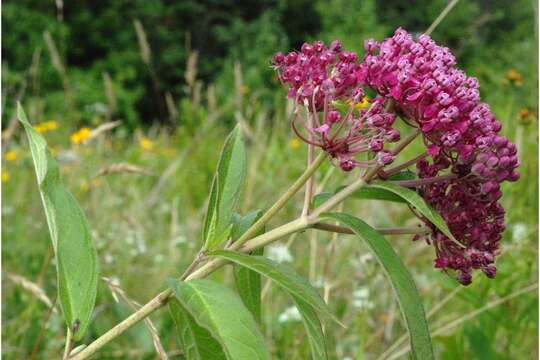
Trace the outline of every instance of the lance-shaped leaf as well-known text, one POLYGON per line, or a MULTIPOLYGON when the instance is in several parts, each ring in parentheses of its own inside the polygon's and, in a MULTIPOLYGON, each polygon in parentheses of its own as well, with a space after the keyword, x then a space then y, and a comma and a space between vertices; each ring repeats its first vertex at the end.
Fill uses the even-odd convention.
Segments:
POLYGON ((169 302, 169 309, 176 327, 184 357, 188 360, 204 360, 208 359, 219 360, 226 360, 227 358, 220 343, 216 340, 208 330, 198 324, 195 320, 180 304, 175 298, 169 302))
MULTIPOLYGON (((388 201, 402 203, 407 203, 407 201, 402 197, 389 190, 374 187, 367 185, 354 192, 351 196, 352 198, 374 200, 388 201)), ((312 202, 312 208, 316 208, 345 187, 346 186, 341 186, 334 192, 326 192, 320 193, 314 196, 312 202)), ((389 176, 388 179, 393 181, 402 180, 412 180, 416 178, 414 172, 408 170, 404 170, 389 176)))
POLYGON ((324 360, 328 359, 325 336, 321 324, 320 320, 317 314, 310 305, 306 303, 301 299, 295 296, 292 296, 294 302, 301 315, 304 326, 307 334, 313 360, 324 360))
MULTIPOLYGON (((382 189, 376 188, 367 185, 351 193, 351 198, 359 199, 387 201, 401 203, 407 203, 404 199, 390 191, 382 189)), ((338 192, 341 188, 334 192, 326 192, 320 193, 314 196, 312 202, 312 208, 316 208, 329 199, 338 192)))
POLYGON ((213 180, 210 195, 208 206, 204 222, 203 229, 203 235, 204 247, 207 249, 212 247, 216 243, 217 231, 217 226, 219 215, 219 209, 218 205, 219 199, 219 173, 217 173, 213 180))
POLYGON ((231 223, 233 213, 238 203, 246 174, 247 163, 244 143, 243 142, 240 126, 236 126, 227 138, 224 144, 212 186, 210 199, 203 231, 203 236, 205 243, 205 248, 210 249, 218 246, 228 238, 224 235, 231 223))
MULTIPOLYGON (((234 265, 234 276, 236 285, 240 296, 245 305, 253 315, 258 324, 261 324, 261 276, 256 272, 240 265, 234 265)), ((258 210, 250 213, 242 217, 235 213, 236 220, 233 227, 232 236, 233 241, 237 240, 252 225, 261 217, 262 211, 258 210)), ((252 252, 253 255, 263 255, 264 251, 263 247, 252 252)), ((264 233, 264 228, 254 235, 256 236, 264 233)))
MULTIPOLYGON (((235 293, 226 287, 210 280, 201 279, 185 282, 170 278, 168 285, 173 290, 174 296, 180 306, 191 318, 198 328, 195 341, 191 341, 192 346, 206 346, 215 347, 216 340, 220 345, 227 359, 231 360, 242 359, 270 359, 270 354, 265 345, 263 337, 252 316, 235 293), (208 340, 208 335, 211 335, 210 341, 204 341, 205 336, 208 340), (203 333, 200 328, 207 330, 203 333)), ((200 348, 196 351, 189 352, 201 354, 204 349, 200 348)), ((214 359, 214 357, 202 357, 206 359, 214 359)), ((185 344, 191 344, 188 340, 185 344)))
POLYGON ((361 188, 354 192, 351 196, 353 198, 359 199, 378 200, 396 202, 403 203, 407 203, 404 199, 390 191, 383 189, 373 187, 368 185, 361 188))
POLYGON ((224 145, 218 165, 218 171, 220 178, 219 184, 220 188, 219 195, 219 219, 217 227, 218 234, 222 232, 230 225, 232 215, 238 203, 243 186, 247 167, 247 162, 245 148, 242 136, 241 128, 238 124, 229 135, 224 145))
POLYGON ((92 241, 90 229, 84 214, 73 196, 60 182, 58 165, 47 149, 46 140, 30 125, 22 108, 19 103, 18 108, 18 119, 24 126, 29 142, 40 192, 57 264, 58 296, 67 326, 72 332, 75 340, 80 340, 87 329, 94 306, 97 289, 97 256, 92 241))
POLYGON ((216 256, 230 261, 243 266, 252 270, 271 279, 279 286, 288 293, 301 299, 319 312, 324 314, 331 318, 339 324, 342 325, 333 314, 319 294, 309 283, 293 269, 285 264, 281 264, 261 256, 252 256, 232 251, 224 250, 217 250, 209 254, 211 256, 216 256))
POLYGON ((416 208, 416 210, 429 220, 432 223, 444 234, 454 242, 460 245, 451 232, 441 215, 434 210, 431 206, 427 204, 425 200, 414 190, 397 185, 387 182, 375 182, 369 187, 385 190, 391 192, 400 197, 408 203, 416 208))
POLYGON ((328 214, 323 214, 323 217, 334 219, 342 223, 354 231, 358 236, 364 240, 372 251, 383 268, 394 290, 409 332, 409 337, 414 358, 419 360, 430 359, 434 359, 428 327, 420 297, 412 277, 400 259, 386 239, 367 224, 361 220, 350 215, 342 213, 332 213, 328 214))

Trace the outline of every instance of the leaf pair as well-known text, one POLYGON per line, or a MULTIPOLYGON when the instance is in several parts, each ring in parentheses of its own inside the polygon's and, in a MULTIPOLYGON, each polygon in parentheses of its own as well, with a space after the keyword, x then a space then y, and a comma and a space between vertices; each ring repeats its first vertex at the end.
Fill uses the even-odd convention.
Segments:
POLYGON ((207 212, 205 218, 203 229, 204 250, 208 250, 216 248, 222 243, 229 238, 232 230, 231 220, 235 209, 238 203, 245 178, 246 173, 247 163, 244 143, 243 143, 240 125, 236 127, 227 138, 223 147, 217 169, 212 184, 207 212))
MULTIPOLYGON (((176 322, 181 344, 185 351, 187 359, 235 359, 234 355, 238 349, 233 348, 238 345, 220 337, 226 336, 220 329, 228 324, 210 323, 199 316, 199 312, 207 313, 223 311, 222 305, 214 304, 212 293, 219 293, 222 299, 228 298, 227 311, 234 311, 244 328, 242 338, 250 342, 241 346, 252 348, 259 346, 262 340, 258 336, 259 332, 256 325, 261 323, 261 275, 268 276, 289 292, 300 312, 307 331, 314 359, 327 359, 325 340, 320 321, 311 304, 315 304, 320 309, 331 315, 325 304, 315 290, 302 278, 291 269, 260 256, 253 256, 227 251, 217 251, 210 254, 230 260, 235 264, 234 277, 243 306, 239 306, 236 294, 218 284, 204 280, 202 286, 199 280, 190 281, 188 287, 173 280, 168 283, 178 298, 170 304, 171 312, 176 322), (199 297, 203 297, 206 305, 202 308, 182 301, 181 290, 186 297, 198 290, 199 297), (309 298, 311 303, 301 300, 305 297, 309 298)), ((263 215, 259 210, 243 216, 233 214, 233 225, 231 235, 233 241, 238 238, 263 215)), ((267 352, 262 350, 253 354, 251 358, 265 358, 267 352)), ((263 249, 253 251, 253 255, 262 255, 263 249)), ((222 320, 221 315, 215 313, 214 319, 222 320)))
POLYGON ((18 118, 24 127, 28 138, 42 201, 44 208, 56 260, 58 288, 58 295, 67 326, 72 333, 75 340, 80 340, 87 329, 94 306, 97 289, 97 258, 96 251, 93 245, 90 229, 83 212, 75 199, 60 181, 58 165, 47 149, 46 141, 29 123, 22 107, 18 103, 18 118))
MULTIPOLYGON (((246 307, 234 292, 214 282, 207 280, 195 280, 187 282, 172 280, 168 282, 175 295, 175 300, 171 306, 171 312, 177 324, 180 340, 188 359, 265 359, 269 357, 267 350, 261 346, 262 338, 256 324, 253 311, 258 307, 246 304, 260 303, 260 281, 257 288, 251 287, 252 293, 246 297, 247 289, 241 291, 243 301, 251 310, 246 307), (212 350, 216 357, 204 357, 204 351, 217 348, 222 350, 212 350), (246 355, 248 350, 252 355, 242 358, 246 355)), ((316 290, 291 268, 263 257, 222 250, 217 250, 210 254, 230 261, 258 275, 263 275, 274 281, 277 285, 290 294, 301 315, 307 332, 313 359, 328 359, 324 335, 317 312, 322 313, 337 321, 316 290)))

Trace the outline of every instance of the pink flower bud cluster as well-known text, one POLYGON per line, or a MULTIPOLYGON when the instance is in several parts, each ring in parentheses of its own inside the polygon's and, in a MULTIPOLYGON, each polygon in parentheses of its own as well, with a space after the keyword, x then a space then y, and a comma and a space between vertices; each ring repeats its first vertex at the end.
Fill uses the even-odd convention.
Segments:
POLYGON ((296 99, 299 105, 303 105, 306 99, 310 106, 315 106, 316 110, 322 111, 326 96, 336 100, 350 97, 353 89, 357 87, 359 70, 358 57, 355 53, 343 50, 340 42, 336 40, 332 42, 329 48, 321 41, 317 41, 311 44, 303 43, 300 52, 293 51, 285 55, 281 53, 275 54, 273 58, 273 67, 277 70, 280 81, 289 87, 288 98, 296 99))
MULTIPOLYGON (((456 244, 430 224, 433 230, 431 240, 436 250, 436 258, 433 266, 446 270, 451 269, 457 271, 457 280, 466 286, 472 282, 472 270, 480 269, 490 278, 494 277, 496 273, 494 262, 499 250, 499 244, 505 227, 504 222, 505 211, 497 200, 502 196, 498 182, 492 181, 483 182, 473 176, 467 176, 454 180, 438 182, 420 187, 420 193, 435 210, 440 213, 452 233, 462 246, 456 244)), ((421 178, 431 177, 447 166, 448 160, 436 155, 434 162, 430 165, 424 159, 417 164, 417 170, 421 178)))
POLYGON ((430 155, 436 155, 441 151, 452 158, 456 158, 458 163, 467 165, 475 175, 483 179, 501 182, 505 180, 514 181, 520 177, 517 168, 519 164, 516 154, 516 146, 503 137, 496 134, 501 130, 501 125, 491 112, 488 105, 480 102, 479 84, 476 78, 467 77, 465 73, 455 67, 455 58, 448 48, 439 46, 427 35, 421 35, 416 42, 409 33, 399 27, 392 36, 379 43, 373 40, 366 41, 365 46, 367 53, 361 65, 360 81, 370 86, 381 95, 393 99, 396 111, 408 119, 417 123, 422 131, 429 148, 430 155))
POLYGON ((364 91, 359 85, 359 70, 358 57, 355 53, 344 51, 339 41, 334 41, 328 49, 323 42, 304 43, 300 52, 291 52, 286 55, 280 53, 274 54, 273 65, 277 71, 280 81, 289 88, 288 97, 296 100, 297 107, 292 125, 298 136, 306 142, 319 147, 328 153, 342 170, 349 171, 357 167, 362 168, 389 164, 394 160, 394 156, 383 148, 386 143, 398 141, 400 137, 400 132, 392 127, 396 117, 384 109, 384 97, 379 97, 367 102, 364 91), (354 157, 363 152, 373 153, 373 159, 358 160, 354 157), (305 116, 300 116, 303 108, 305 116))
POLYGON ((421 130, 427 147, 427 152, 433 159, 430 165, 425 159, 416 164, 419 178, 437 177, 449 169, 458 179, 422 185, 419 190, 424 197, 444 218, 454 236, 464 247, 457 245, 433 226, 433 234, 431 238, 436 249, 435 268, 458 270, 458 279, 463 285, 471 282, 473 269, 480 269, 489 277, 495 276, 496 270, 494 263, 504 227, 504 209, 497 201, 501 198, 500 183, 504 181, 516 181, 519 177, 517 151, 516 146, 498 134, 502 127, 485 103, 481 103, 478 80, 455 68, 456 60, 448 48, 438 46, 428 35, 421 35, 416 42, 411 35, 401 28, 396 30, 393 36, 379 43, 373 40, 364 42, 367 53, 361 65, 360 81, 374 89, 379 95, 393 100, 395 110, 408 121, 416 123, 421 130))

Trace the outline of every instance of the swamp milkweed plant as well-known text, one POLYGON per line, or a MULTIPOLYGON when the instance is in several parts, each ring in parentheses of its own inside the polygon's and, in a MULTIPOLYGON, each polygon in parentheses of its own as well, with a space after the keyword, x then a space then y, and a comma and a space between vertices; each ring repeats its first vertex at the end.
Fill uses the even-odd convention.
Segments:
POLYGON ((323 321, 341 322, 324 300, 310 283, 291 268, 264 256, 264 247, 284 237, 307 229, 353 234, 363 240, 381 264, 397 298, 408 331, 412 355, 417 359, 434 359, 433 350, 421 300, 411 275, 384 235, 389 234, 409 234, 414 241, 424 240, 435 249, 434 267, 444 271, 465 286, 471 283, 475 269, 492 279, 496 274, 495 262, 504 228, 504 209, 500 203, 502 182, 519 180, 517 147, 500 134, 501 126, 486 104, 481 102, 478 81, 457 68, 455 59, 450 50, 437 44, 426 34, 415 37, 399 27, 392 36, 381 42, 366 40, 364 57, 343 49, 339 40, 327 45, 319 41, 303 44, 300 51, 274 54, 272 65, 295 107, 290 120, 292 129, 307 145, 308 163, 303 173, 271 206, 245 214, 236 213, 244 182, 247 159, 241 128, 237 126, 225 141, 209 195, 208 206, 202 227, 200 252, 182 274, 171 274, 167 288, 124 320, 92 342, 86 342, 84 335, 89 326, 97 292, 98 260, 89 226, 77 202, 61 182, 57 165, 39 131, 31 126, 19 105, 18 116, 27 133, 56 259, 60 305, 68 328, 64 359, 87 359, 124 332, 159 308, 168 305, 177 328, 179 341, 186 359, 270 359, 271 355, 259 327, 261 320, 261 277, 267 277, 291 297, 304 324, 313 359, 328 359, 323 321), (426 226, 410 229, 376 229, 351 214, 330 211, 353 195, 357 198, 397 201, 408 204, 411 210, 426 226), (333 192, 313 194, 313 174, 327 161, 348 174, 348 183, 333 192), (267 223, 303 188, 305 193, 302 211, 298 218, 269 230, 267 223), (234 264, 236 291, 205 277, 227 264, 234 264), (413 143, 421 150, 410 159, 400 160, 403 150, 413 143))

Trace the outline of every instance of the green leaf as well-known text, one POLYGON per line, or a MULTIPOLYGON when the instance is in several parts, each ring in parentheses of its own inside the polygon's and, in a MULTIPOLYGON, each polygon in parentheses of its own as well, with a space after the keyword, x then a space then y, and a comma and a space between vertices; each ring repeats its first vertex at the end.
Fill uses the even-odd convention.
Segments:
POLYGON ((361 188, 356 191, 351 195, 353 198, 362 199, 378 200, 396 202, 403 203, 407 202, 401 197, 388 190, 377 188, 368 185, 361 188))
POLYGON ((177 330, 181 347, 187 360, 205 360, 209 359, 216 360, 226 360, 227 358, 219 342, 214 338, 210 332, 203 327, 198 325, 194 318, 186 311, 182 307, 177 299, 172 299, 169 303, 169 309, 177 330))
POLYGON ((328 316, 341 325, 339 321, 332 313, 324 301, 313 287, 293 269, 287 265, 281 264, 261 256, 252 256, 232 251, 222 250, 216 250, 208 255, 223 258, 232 262, 243 266, 271 279, 283 289, 290 294, 299 298, 311 306, 316 310, 328 316))
MULTIPOLYGON (((257 210, 247 214, 243 217, 238 214, 234 214, 235 220, 233 220, 234 225, 231 236, 234 242, 236 240, 242 236, 262 215, 262 210, 257 210)), ((254 235, 257 236, 261 234, 264 233, 264 229, 263 229, 254 235)))
POLYGON ((292 296, 294 302, 301 315, 304 326, 308 335, 312 357, 315 360, 323 360, 328 359, 325 336, 321 326, 321 323, 317 314, 310 305, 306 303, 301 299, 295 296, 292 296))
POLYGON ((230 224, 221 234, 213 236, 212 240, 211 240, 205 248, 208 249, 216 248, 217 247, 224 242, 230 237, 233 226, 233 224, 230 224))
POLYGON ((335 193, 331 192, 321 192, 323 193, 316 194, 312 199, 312 203, 311 207, 314 209, 318 207, 331 198, 335 193))
POLYGON ((390 175, 388 178, 388 180, 397 181, 408 180, 412 180, 416 179, 416 175, 413 171, 407 170, 406 170, 390 175))
POLYGON ((231 222, 231 218, 239 200, 246 173, 247 165, 246 155, 244 143, 242 138, 241 127, 237 125, 228 137, 224 145, 219 162, 217 171, 219 178, 219 199, 218 203, 219 211, 219 220, 217 226, 217 232, 222 233, 228 227, 231 222))
POLYGON ((332 102, 332 106, 338 110, 342 116, 346 115, 350 110, 351 107, 352 106, 342 101, 337 100, 333 101, 332 102))
POLYGON ((443 233, 454 242, 462 246, 455 238, 440 214, 435 211, 432 207, 428 205, 425 201, 416 191, 387 182, 374 182, 370 187, 388 191, 393 193, 401 198, 417 209, 417 211, 427 218, 431 222, 443 233))
POLYGON ((415 359, 434 359, 432 347, 428 327, 420 297, 412 277, 400 259, 386 239, 367 224, 361 220, 347 214, 341 213, 322 214, 325 217, 337 220, 353 230, 358 236, 364 240, 373 252, 384 270, 391 283, 395 293, 408 329, 411 347, 415 359))
MULTIPOLYGON (((376 188, 367 185, 355 191, 351 196, 353 198, 360 199, 375 200, 388 201, 402 203, 406 203, 406 200, 390 191, 382 189, 376 188)), ((314 196, 312 202, 312 208, 315 208, 319 206, 341 190, 344 187, 340 187, 334 192, 326 192, 320 193, 314 196)))
MULTIPOLYGON (((257 323, 261 325, 261 278, 259 274, 247 268, 240 266, 234 266, 234 276, 237 289, 244 304, 253 315, 257 323)), ((262 255, 265 249, 258 249, 253 252, 254 255, 262 255)))
POLYGON ((205 244, 205 249, 211 249, 220 245, 226 238, 224 234, 231 223, 232 219, 233 213, 238 203, 246 174, 247 164, 245 149, 242 137, 240 126, 236 126, 227 138, 224 144, 210 193, 210 197, 203 230, 203 237, 205 244))
MULTIPOLYGON (((258 324, 261 324, 261 276, 256 272, 242 266, 236 265, 234 267, 234 276, 236 285, 240 296, 244 304, 253 315, 258 324)), ((234 224, 232 238, 234 240, 238 239, 242 234, 262 216, 262 211, 258 210, 247 214, 243 217, 238 216, 237 220, 234 224)), ((264 251, 263 247, 252 252, 253 255, 263 255, 264 251)), ((264 228, 255 234, 256 237, 265 231, 264 228)))
POLYGON ((217 226, 219 215, 219 209, 218 205, 219 199, 219 173, 217 173, 213 180, 210 195, 207 212, 205 218, 203 229, 204 248, 209 249, 215 243, 215 239, 217 235, 217 226))
POLYGON ((97 258, 96 251, 93 245, 89 226, 83 212, 75 199, 71 194, 60 182, 58 167, 57 163, 48 151, 46 141, 29 123, 22 107, 18 103, 18 118, 24 127, 28 138, 38 183, 57 264, 58 296, 67 326, 71 330, 76 341, 80 340, 88 327, 95 303, 97 288, 97 258))
MULTIPOLYGON (((185 282, 174 279, 168 279, 168 285, 173 291, 175 298, 181 307, 193 320, 199 328, 205 329, 207 333, 198 332, 197 340, 209 334, 219 343, 227 359, 231 360, 242 359, 270 359, 270 354, 266 347, 262 336, 251 313, 245 308, 242 302, 234 292, 226 287, 210 280, 202 279, 185 282)), ((209 346, 216 346, 211 341, 209 346)))

